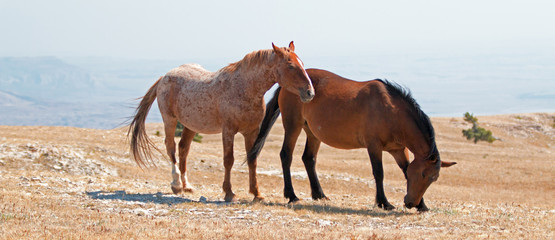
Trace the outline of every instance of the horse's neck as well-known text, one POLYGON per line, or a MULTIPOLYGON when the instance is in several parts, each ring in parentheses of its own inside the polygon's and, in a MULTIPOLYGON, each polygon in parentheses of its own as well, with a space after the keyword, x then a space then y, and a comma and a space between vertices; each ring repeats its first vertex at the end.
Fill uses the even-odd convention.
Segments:
POLYGON ((260 64, 259 66, 247 69, 237 69, 232 72, 220 72, 218 80, 226 83, 222 86, 231 88, 236 89, 242 92, 245 97, 252 98, 262 98, 265 92, 267 92, 276 82, 276 75, 274 69, 269 65, 265 66, 260 64))
POLYGON ((430 142, 431 140, 426 138, 426 134, 420 130, 417 126, 408 126, 403 129, 404 133, 403 132, 404 138, 404 145, 416 156, 420 156, 424 157, 429 155, 431 149, 430 142))

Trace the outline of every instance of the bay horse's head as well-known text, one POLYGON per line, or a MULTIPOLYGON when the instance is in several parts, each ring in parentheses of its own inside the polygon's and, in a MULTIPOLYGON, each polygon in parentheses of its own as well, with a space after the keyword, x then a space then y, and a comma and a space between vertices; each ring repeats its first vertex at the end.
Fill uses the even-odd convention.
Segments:
POLYGON ((406 104, 405 107, 401 107, 398 113, 405 113, 398 115, 401 124, 397 125, 402 129, 405 145, 414 155, 414 159, 407 167, 405 174, 407 181, 407 194, 404 199, 404 203, 407 208, 418 207, 419 211, 426 211, 425 205, 421 201, 425 192, 430 185, 439 178, 439 174, 441 167, 449 167, 457 163, 454 162, 447 162, 441 161, 439 152, 436 145, 434 128, 428 116, 422 110, 417 102, 411 95, 410 91, 394 83, 386 81, 382 81, 385 85, 390 95, 403 99, 406 104))
POLYGON ((433 153, 426 157, 420 157, 415 155, 415 159, 410 163, 407 169, 407 194, 404 199, 405 206, 409 209, 413 207, 419 206, 425 192, 430 185, 438 179, 441 166, 442 167, 449 167, 457 163, 455 162, 445 162, 440 160, 440 156, 438 151, 432 149, 433 153))
POLYGON ((315 92, 310 78, 304 68, 304 64, 294 52, 295 48, 293 41, 291 41, 288 48, 281 48, 277 47, 272 43, 273 50, 277 56, 276 67, 278 76, 277 81, 281 87, 299 96, 302 102, 309 102, 314 98, 315 92))

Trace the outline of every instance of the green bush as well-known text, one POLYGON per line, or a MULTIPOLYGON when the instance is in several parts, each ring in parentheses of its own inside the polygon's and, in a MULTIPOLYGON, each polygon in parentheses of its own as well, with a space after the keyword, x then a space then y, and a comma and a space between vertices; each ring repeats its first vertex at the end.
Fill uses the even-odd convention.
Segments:
POLYGON ((469 140, 473 140, 475 144, 479 141, 486 141, 490 143, 491 143, 497 139, 493 137, 492 132, 483 128, 478 126, 478 119, 471 114, 467 112, 464 115, 464 119, 465 121, 473 124, 472 128, 464 130, 462 130, 463 136, 464 136, 469 140))
MULTIPOLYGON (((175 133, 175 137, 181 137, 182 132, 183 132, 184 127, 179 121, 176 127, 175 133)), ((201 143, 203 137, 197 133, 196 133, 193 139, 193 141, 201 143)))

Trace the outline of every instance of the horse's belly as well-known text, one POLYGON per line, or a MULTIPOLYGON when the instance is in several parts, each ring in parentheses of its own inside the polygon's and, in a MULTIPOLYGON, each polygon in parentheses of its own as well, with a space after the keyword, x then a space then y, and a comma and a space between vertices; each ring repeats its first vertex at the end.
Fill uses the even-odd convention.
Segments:
POLYGON ((353 108, 347 104, 345 108, 337 107, 337 103, 333 101, 324 102, 318 103, 318 105, 309 103, 305 104, 302 113, 310 129, 317 138, 326 144, 336 148, 347 149, 361 148, 365 147, 362 143, 360 136, 364 134, 360 122, 361 117, 359 112, 352 111, 353 108))
POLYGON ((190 100, 181 100, 177 107, 178 116, 178 120, 187 128, 195 132, 207 134, 214 134, 222 132, 222 125, 218 111, 215 106, 217 105, 212 102, 204 101, 206 99, 194 99, 190 100))
POLYGON ((312 125, 309 121, 308 125, 312 132, 319 140, 328 145, 336 148, 345 149, 349 149, 362 148, 364 147, 361 143, 356 130, 351 130, 347 128, 343 128, 340 126, 330 126, 332 125, 313 123, 312 125))
POLYGON ((202 116, 193 116, 189 115, 184 117, 183 116, 182 120, 178 120, 187 128, 193 131, 198 133, 209 134, 214 134, 221 133, 222 131, 222 127, 221 123, 212 120, 202 119, 202 116))

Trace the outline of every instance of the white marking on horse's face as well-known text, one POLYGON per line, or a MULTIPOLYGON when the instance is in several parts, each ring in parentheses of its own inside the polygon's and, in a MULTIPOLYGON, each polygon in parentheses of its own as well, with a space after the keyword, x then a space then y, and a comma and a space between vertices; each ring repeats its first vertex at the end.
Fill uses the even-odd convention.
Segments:
POLYGON ((295 56, 295 60, 298 62, 302 69, 303 73, 307 79, 308 79, 310 83, 310 87, 313 88, 312 83, 312 82, 305 69, 304 64, 300 58, 296 55, 295 56))
POLYGON ((302 66, 304 70, 304 64, 300 59, 298 56, 295 56, 297 61, 298 61, 301 66, 301 68, 302 66))

